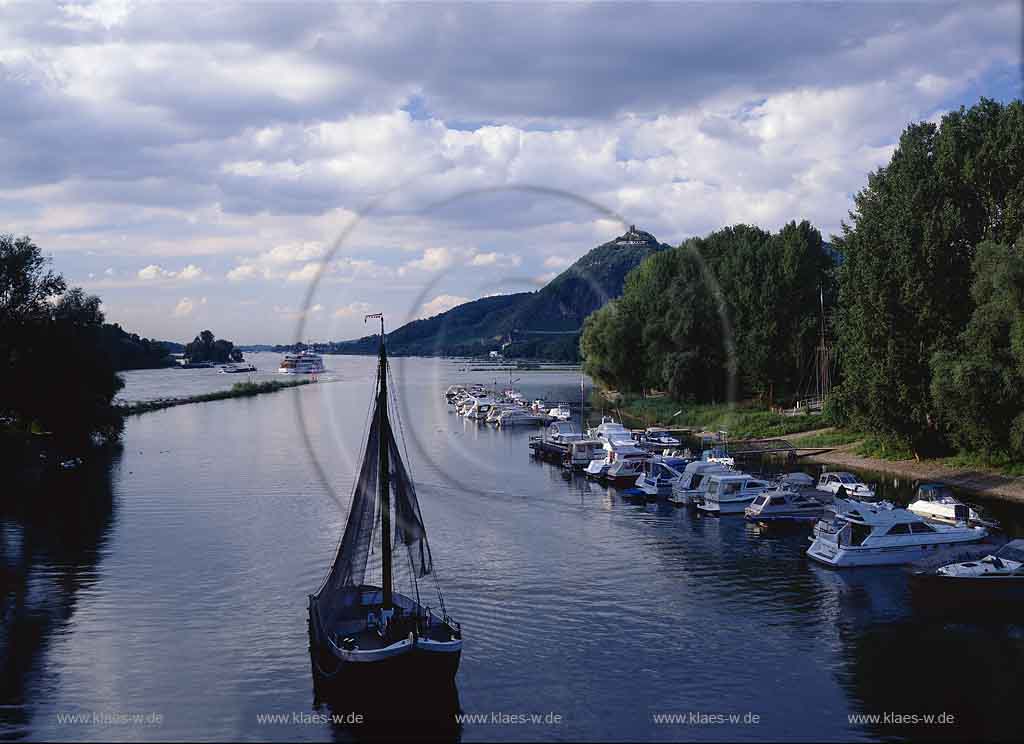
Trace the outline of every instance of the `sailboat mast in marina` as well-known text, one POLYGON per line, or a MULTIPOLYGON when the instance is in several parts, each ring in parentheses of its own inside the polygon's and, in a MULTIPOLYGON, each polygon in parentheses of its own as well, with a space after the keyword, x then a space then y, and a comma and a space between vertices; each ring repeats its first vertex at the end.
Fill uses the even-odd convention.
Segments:
POLYGON ((411 672, 417 686, 453 682, 460 660, 462 644, 461 626, 448 615, 438 588, 439 612, 421 604, 419 582, 433 572, 432 559, 414 485, 403 460, 389 415, 389 373, 382 314, 366 316, 382 321, 374 409, 344 533, 332 569, 317 593, 309 597, 309 634, 314 676, 318 691, 326 687, 344 694, 356 694, 371 678, 386 677, 393 685, 396 671, 411 672), (409 595, 395 590, 395 577, 400 568, 410 583, 409 595), (380 584, 372 582, 370 559, 375 552, 379 557, 380 584))

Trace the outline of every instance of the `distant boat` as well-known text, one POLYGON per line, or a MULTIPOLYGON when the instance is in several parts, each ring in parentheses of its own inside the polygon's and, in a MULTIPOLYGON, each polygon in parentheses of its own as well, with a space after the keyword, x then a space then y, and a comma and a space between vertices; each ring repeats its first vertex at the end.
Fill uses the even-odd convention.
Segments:
POLYGON ((374 411, 343 537, 331 571, 317 593, 309 597, 310 652, 318 691, 330 695, 336 690, 350 697, 361 691, 401 707, 408 696, 435 691, 442 686, 451 686, 459 665, 463 640, 460 625, 448 615, 438 589, 440 614, 420 602, 420 580, 433 573, 432 558, 415 488, 406 467, 389 418, 388 366, 382 327, 374 411), (394 590, 396 556, 398 570, 408 575, 409 595, 394 590), (370 583, 368 564, 371 554, 380 562, 380 585, 370 583), (404 693, 397 693, 398 685, 408 685, 404 693))
POLYGON ((282 374, 319 374, 325 372, 322 356, 308 351, 302 351, 297 353, 286 353, 281 361, 278 372, 282 374))
POLYGON ((233 363, 220 366, 219 372, 223 374, 232 374, 256 372, 257 368, 252 363, 233 363))

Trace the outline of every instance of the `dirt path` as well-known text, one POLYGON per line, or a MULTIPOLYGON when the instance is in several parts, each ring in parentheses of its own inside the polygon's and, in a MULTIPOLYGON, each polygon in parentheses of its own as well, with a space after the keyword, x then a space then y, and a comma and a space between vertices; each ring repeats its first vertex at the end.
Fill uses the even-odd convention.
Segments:
POLYGON ((806 457, 806 461, 856 469, 870 470, 894 474, 907 479, 940 481, 972 493, 1024 503, 1024 478, 1006 476, 983 470, 959 470, 934 462, 910 460, 893 461, 860 456, 854 452, 856 443, 838 447, 829 452, 806 457))

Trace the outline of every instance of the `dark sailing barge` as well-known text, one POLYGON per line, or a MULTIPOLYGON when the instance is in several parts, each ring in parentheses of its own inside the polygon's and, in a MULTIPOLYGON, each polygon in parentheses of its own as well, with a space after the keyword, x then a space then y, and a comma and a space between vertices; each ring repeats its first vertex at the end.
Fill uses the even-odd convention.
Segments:
POLYGON ((381 318, 381 338, 374 412, 344 534, 332 570, 317 593, 309 597, 309 634, 315 684, 320 697, 337 694, 351 698, 366 690, 379 691, 378 682, 386 680, 390 687, 402 679, 413 681, 420 690, 453 683, 462 652, 461 626, 448 616, 438 588, 440 615, 420 602, 419 580, 432 573, 432 559, 414 485, 402 460, 388 413, 388 365, 381 314, 366 317, 381 318), (412 597, 393 590, 395 557, 409 577, 412 597), (379 558, 381 586, 368 583, 368 561, 372 552, 379 558), (401 563, 407 560, 408 572, 401 563))

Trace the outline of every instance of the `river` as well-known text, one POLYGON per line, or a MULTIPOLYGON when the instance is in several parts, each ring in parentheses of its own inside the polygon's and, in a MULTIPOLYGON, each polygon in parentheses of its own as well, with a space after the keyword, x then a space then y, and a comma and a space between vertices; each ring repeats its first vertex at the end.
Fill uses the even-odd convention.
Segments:
MULTIPOLYGON (((394 362, 402 425, 447 609, 461 622, 466 642, 457 682, 462 711, 483 717, 461 727, 463 740, 876 740, 884 738, 1017 738, 1016 704, 1024 690, 1024 627, 1018 617, 949 617, 918 608, 900 568, 830 571, 806 559, 807 532, 762 532, 738 518, 706 518, 665 505, 627 503, 614 491, 529 458, 526 429, 498 431, 449 413, 441 394, 451 382, 504 380, 498 373, 464 371, 465 362, 400 358, 394 362), (851 715, 947 714, 943 725, 856 721, 851 715)), ((374 359, 328 356, 325 383, 254 397, 176 407, 129 418, 120 454, 64 476, 41 494, 6 494, 0 519, 3 594, 1 736, 38 740, 352 740, 364 733, 301 715, 314 712, 306 624, 307 595, 317 589, 332 560, 344 523, 373 384, 374 359), (268 724, 266 715, 300 716, 268 724)), ((123 400, 136 400, 204 392, 236 381, 206 369, 127 372, 123 400)), ((516 372, 525 395, 577 401, 581 390, 577 372, 516 372)), ((997 515, 1018 531, 1021 511, 996 504, 997 515)), ((892 497, 906 496, 907 486, 889 478, 882 483, 892 497)), ((275 355, 249 355, 269 376, 275 355)))

